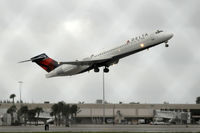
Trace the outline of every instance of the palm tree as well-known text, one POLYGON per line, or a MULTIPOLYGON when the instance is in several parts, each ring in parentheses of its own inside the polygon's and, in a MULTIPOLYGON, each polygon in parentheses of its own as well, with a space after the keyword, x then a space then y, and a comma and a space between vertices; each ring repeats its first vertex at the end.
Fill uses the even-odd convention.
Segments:
POLYGON ((28 116, 28 120, 30 123, 31 125, 31 122, 35 120, 36 112, 36 110, 35 109, 32 109, 28 110, 28 114, 27 112, 28 116))
POLYGON ((70 114, 71 112, 72 117, 76 117, 77 114, 79 110, 78 106, 75 104, 73 104, 70 109, 70 114))
POLYGON ((81 112, 80 111, 78 106, 77 108, 77 104, 76 106, 75 104, 70 107, 70 105, 65 103, 66 102, 58 102, 58 103, 53 105, 51 108, 52 112, 50 114, 51 116, 55 116, 55 122, 57 127, 57 123, 60 127, 61 121, 62 119, 65 123, 65 125, 67 125, 69 121, 69 115, 71 114, 72 117, 76 117, 77 113, 81 112))
POLYGON ((36 107, 35 109, 37 116, 37 126, 38 124, 39 116, 42 111, 43 113, 43 108, 39 107, 36 107))
POLYGON ((9 109, 8 107, 7 113, 11 115, 11 125, 15 124, 14 123, 14 120, 13 113, 16 112, 17 109, 15 105, 12 105, 9 109))
POLYGON ((59 127, 61 123, 61 118, 63 110, 64 102, 58 102, 58 123, 59 127))
POLYGON ((23 116, 24 118, 24 123, 26 127, 27 120, 28 108, 27 106, 22 106, 18 111, 18 115, 19 117, 23 116))
POLYGON ((200 97, 197 97, 196 100, 196 104, 200 104, 200 97))
POLYGON ((14 98, 17 96, 15 94, 11 94, 10 96, 10 100, 11 98, 13 100, 13 104, 14 104, 14 98))
POLYGON ((65 122, 65 126, 69 126, 68 122, 69 124, 69 120, 70 108, 69 104, 64 104, 62 110, 62 116, 66 119, 64 120, 65 122))
POLYGON ((55 120, 54 120, 57 127, 58 121, 57 117, 59 113, 58 104, 54 104, 51 108, 52 112, 50 114, 51 116, 55 116, 55 120))
POLYGON ((80 108, 75 104, 73 104, 70 108, 70 113, 72 117, 72 119, 73 117, 76 123, 76 117, 78 112, 79 113, 80 112, 80 108))

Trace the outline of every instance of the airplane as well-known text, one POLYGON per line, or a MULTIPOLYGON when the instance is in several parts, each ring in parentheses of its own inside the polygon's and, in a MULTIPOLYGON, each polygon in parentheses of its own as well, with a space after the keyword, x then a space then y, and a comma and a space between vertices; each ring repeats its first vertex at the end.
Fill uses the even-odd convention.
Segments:
POLYGON ((86 72, 92 70, 93 68, 95 73, 100 71, 99 69, 100 67, 104 67, 103 72, 107 73, 109 72, 109 68, 110 66, 118 63, 120 59, 136 53, 146 49, 148 49, 155 46, 160 44, 165 43, 165 47, 168 47, 168 40, 169 40, 173 37, 173 33, 168 33, 161 30, 158 30, 154 32, 149 34, 146 33, 140 36, 132 38, 129 42, 129 40, 124 44, 107 51, 102 52, 96 55, 92 55, 89 57, 85 58, 81 60, 78 60, 66 62, 58 62, 49 57, 44 53, 31 58, 31 59, 19 62, 20 63, 31 61, 37 64, 49 73, 47 75, 46 73, 46 78, 56 77, 61 76, 70 76, 86 72))

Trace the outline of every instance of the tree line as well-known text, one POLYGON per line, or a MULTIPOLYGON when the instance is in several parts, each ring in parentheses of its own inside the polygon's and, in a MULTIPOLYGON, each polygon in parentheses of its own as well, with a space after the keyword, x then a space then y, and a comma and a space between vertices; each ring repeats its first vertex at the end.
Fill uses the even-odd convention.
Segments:
POLYGON ((17 109, 16 105, 12 105, 12 106, 8 108, 7 113, 11 115, 11 125, 20 125, 22 124, 27 125, 27 122, 32 123, 30 122, 35 122, 35 125, 38 125, 39 116, 42 111, 43 113, 43 108, 39 107, 37 107, 33 109, 29 109, 28 106, 25 105, 21 106, 17 111, 17 109), (17 114, 17 120, 14 119, 14 114, 17 114))
MULTIPOLYGON (((16 96, 15 94, 11 94, 10 97, 12 100, 13 105, 11 106, 7 109, 7 113, 11 115, 11 125, 20 125, 22 124, 27 125, 27 122, 31 123, 34 122, 36 126, 38 124, 40 113, 44 112, 43 108, 42 107, 38 107, 31 109, 27 108, 29 107, 25 105, 22 105, 18 110, 17 108, 14 100, 16 96), (13 118, 15 113, 17 116, 17 120, 13 118)), ((69 105, 71 104, 66 104, 66 103, 62 101, 52 105, 50 115, 54 117, 54 124, 57 126, 64 125, 68 126, 70 122, 76 122, 76 117, 78 112, 79 113, 80 112, 80 108, 75 104, 69 105)), ((43 122, 46 123, 46 121, 43 122)))
POLYGON ((80 112, 80 108, 75 104, 71 105, 69 104, 64 103, 66 102, 58 102, 58 103, 53 105, 51 108, 52 112, 50 114, 52 117, 53 115, 55 119, 54 120, 56 126, 65 125, 65 126, 69 126, 69 122, 74 122, 74 123, 76 122, 76 118, 77 114, 78 113, 80 112))

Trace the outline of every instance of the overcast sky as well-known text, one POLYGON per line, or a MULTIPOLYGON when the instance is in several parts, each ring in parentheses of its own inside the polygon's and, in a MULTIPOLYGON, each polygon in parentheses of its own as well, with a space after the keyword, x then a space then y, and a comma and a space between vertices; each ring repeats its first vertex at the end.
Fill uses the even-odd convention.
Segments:
POLYGON ((0 100, 9 99, 9 95, 13 93, 17 95, 16 99, 19 100, 19 86, 18 81, 23 81, 22 90, 22 99, 26 102, 42 102, 46 101, 55 102, 62 101, 76 103, 80 101, 84 101, 88 103, 93 103, 98 99, 102 99, 102 71, 96 74, 92 71, 69 77, 61 77, 46 79, 45 76, 46 72, 34 63, 30 63, 19 64, 16 62, 27 59, 39 54, 45 53, 50 57, 58 61, 71 61, 83 58, 117 46, 121 45, 131 38, 145 33, 149 33, 159 29, 173 33, 174 37, 169 42, 170 48, 165 48, 163 44, 130 56, 119 61, 118 65, 112 66, 109 73, 105 74, 106 100, 112 103, 121 101, 125 103, 133 102, 148 103, 162 103, 166 101, 170 103, 195 103, 196 97, 200 95, 200 16, 200 0, 42 0, 38 1, 28 0, 0 0, 0 52, 0 100))

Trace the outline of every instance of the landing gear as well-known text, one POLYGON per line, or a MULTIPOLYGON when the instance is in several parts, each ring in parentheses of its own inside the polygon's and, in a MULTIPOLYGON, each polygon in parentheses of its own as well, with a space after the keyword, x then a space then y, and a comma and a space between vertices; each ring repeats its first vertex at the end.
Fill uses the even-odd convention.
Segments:
MULTIPOLYGON (((103 69, 104 73, 108 73, 109 71, 108 67, 106 67, 103 69)), ((97 67, 94 67, 94 72, 99 72, 101 70, 97 67)))
POLYGON ((169 45, 168 43, 167 45, 168 41, 165 42, 165 47, 169 47, 169 45))
POLYGON ((105 74, 106 73, 110 72, 109 71, 109 70, 106 66, 104 69, 105 74))
POLYGON ((100 71, 98 67, 96 67, 95 69, 94 67, 94 72, 99 72, 100 71))

